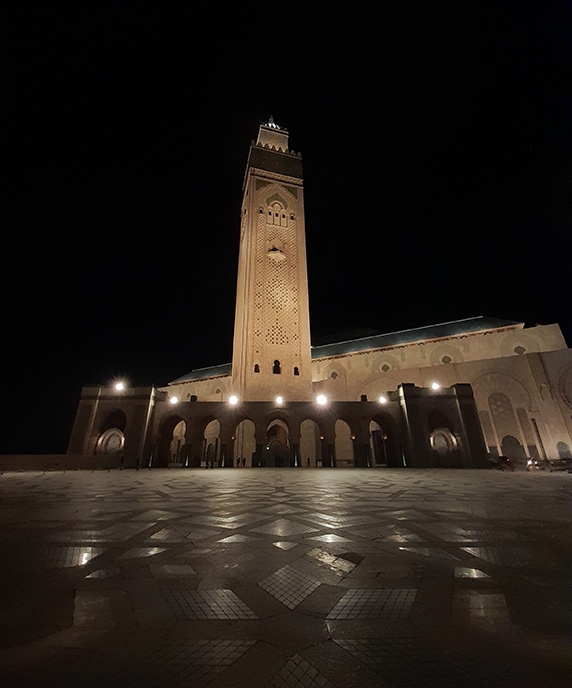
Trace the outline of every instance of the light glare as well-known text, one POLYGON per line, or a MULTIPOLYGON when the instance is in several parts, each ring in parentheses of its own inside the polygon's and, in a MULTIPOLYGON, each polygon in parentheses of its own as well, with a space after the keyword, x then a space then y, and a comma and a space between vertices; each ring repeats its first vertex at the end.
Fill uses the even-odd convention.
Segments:
POLYGON ((238 402, 238 397, 234 395, 231 395, 229 399, 229 403, 232 405, 236 405, 238 402))
POLYGON ((175 396, 171 397, 170 396, 169 402, 174 405, 174 404, 178 403, 178 398, 175 396))
POLYGON ((325 395, 321 394, 319 394, 316 400, 319 405, 325 405, 327 402, 327 398, 325 395))
POLYGON ((281 396, 277 396, 275 401, 277 405, 282 405, 283 403, 283 397, 281 396))
POLYGON ((387 398, 385 396, 381 395, 379 398, 379 402, 382 404, 388 403, 387 402, 387 398))
POLYGON ((431 389, 436 390, 440 389, 440 385, 436 382, 433 382, 431 385, 431 389))
POLYGON ((115 390, 118 391, 123 391, 125 388, 125 386, 123 382, 117 382, 115 385, 115 390))

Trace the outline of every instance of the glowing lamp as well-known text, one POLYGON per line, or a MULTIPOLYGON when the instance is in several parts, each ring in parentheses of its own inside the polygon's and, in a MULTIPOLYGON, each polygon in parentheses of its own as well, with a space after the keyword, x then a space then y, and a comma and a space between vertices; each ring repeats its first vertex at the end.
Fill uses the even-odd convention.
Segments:
POLYGON ((282 396, 277 396, 275 400, 276 404, 278 405, 282 405, 284 400, 282 396))
POLYGON ((431 385, 431 389, 436 390, 440 389, 440 385, 436 382, 433 382, 431 385))
POLYGON ((379 398, 379 403, 383 404, 387 403, 388 400, 387 399, 385 396, 381 395, 379 398))
POLYGON ((171 397, 170 396, 169 403, 171 403, 173 405, 178 403, 178 398, 175 396, 171 397))
POLYGON ((236 405, 238 402, 238 397, 234 395, 231 395, 229 398, 229 404, 234 405, 236 405))
POLYGON ((124 383, 120 381, 115 384, 115 390, 118 391, 122 391, 126 388, 125 387, 124 383))
POLYGON ((327 398, 325 395, 321 394, 319 395, 318 395, 316 400, 319 405, 325 405, 327 402, 327 398))

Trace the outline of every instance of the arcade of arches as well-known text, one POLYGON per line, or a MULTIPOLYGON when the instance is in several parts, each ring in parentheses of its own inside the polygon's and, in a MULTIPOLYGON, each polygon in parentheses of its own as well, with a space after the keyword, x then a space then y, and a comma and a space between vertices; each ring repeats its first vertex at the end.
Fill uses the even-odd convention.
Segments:
POLYGON ((395 422, 389 415, 372 417, 369 421, 342 418, 306 417, 301 420, 286 413, 259 419, 228 417, 213 418, 189 417, 178 413, 166 416, 159 424, 151 449, 151 465, 158 467, 176 466, 185 467, 350 467, 356 466, 375 467, 403 465, 402 450, 395 432, 395 422))

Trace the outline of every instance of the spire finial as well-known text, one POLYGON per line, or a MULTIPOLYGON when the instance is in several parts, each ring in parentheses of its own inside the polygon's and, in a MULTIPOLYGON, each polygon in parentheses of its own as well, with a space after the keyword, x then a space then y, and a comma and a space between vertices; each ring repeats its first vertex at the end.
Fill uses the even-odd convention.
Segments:
POLYGON ((273 128, 280 129, 280 127, 279 126, 275 124, 274 119, 272 115, 270 115, 269 120, 267 126, 273 128))

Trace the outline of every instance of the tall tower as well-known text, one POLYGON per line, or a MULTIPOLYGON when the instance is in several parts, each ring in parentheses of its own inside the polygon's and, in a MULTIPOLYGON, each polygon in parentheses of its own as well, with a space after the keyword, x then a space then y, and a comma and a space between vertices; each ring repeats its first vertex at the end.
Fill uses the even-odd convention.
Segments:
POLYGON ((302 165, 301 156, 288 148, 288 131, 277 126, 271 117, 269 123, 260 125, 257 141, 251 144, 243 187, 239 260, 232 370, 232 391, 246 401, 270 401, 281 395, 285 401, 310 400, 312 388, 307 270, 306 259, 302 165))

